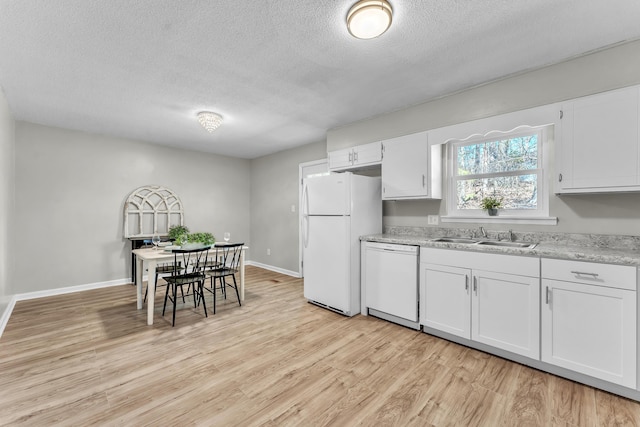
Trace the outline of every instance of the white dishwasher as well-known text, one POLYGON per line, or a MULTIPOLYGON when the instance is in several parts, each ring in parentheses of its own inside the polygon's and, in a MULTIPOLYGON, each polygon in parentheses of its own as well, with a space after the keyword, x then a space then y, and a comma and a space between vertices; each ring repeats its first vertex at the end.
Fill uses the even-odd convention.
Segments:
POLYGON ((418 315, 419 287, 418 283, 419 253, 419 246, 373 242, 366 242, 365 247, 363 275, 363 283, 364 301, 368 314, 406 326, 416 329, 420 329, 418 315))

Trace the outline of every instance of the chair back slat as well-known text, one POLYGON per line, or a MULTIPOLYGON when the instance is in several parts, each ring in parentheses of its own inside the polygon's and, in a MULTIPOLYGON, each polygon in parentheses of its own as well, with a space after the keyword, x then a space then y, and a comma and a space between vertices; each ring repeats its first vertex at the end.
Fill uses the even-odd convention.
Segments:
POLYGON ((225 268, 233 270, 238 270, 239 266, 242 248, 244 245, 244 243, 235 243, 237 244, 223 245, 225 246, 216 247, 216 256, 222 260, 222 264, 225 268))
POLYGON ((192 249, 178 249, 174 250, 174 275, 180 275, 181 271, 180 264, 184 264, 184 274, 199 272, 203 271, 207 263, 210 247, 202 247, 204 248, 192 249), (191 271, 188 270, 190 266, 191 271))

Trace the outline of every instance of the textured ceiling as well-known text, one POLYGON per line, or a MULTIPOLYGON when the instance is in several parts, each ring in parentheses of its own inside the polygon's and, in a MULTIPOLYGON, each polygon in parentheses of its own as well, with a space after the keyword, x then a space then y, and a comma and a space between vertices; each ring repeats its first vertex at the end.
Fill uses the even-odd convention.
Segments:
POLYGON ((17 120, 127 138, 246 158, 252 158, 324 139, 328 129, 412 105, 525 70, 537 68, 616 43, 640 38, 640 2, 636 0, 390 0, 395 11, 392 28, 376 40, 357 40, 348 34, 345 24, 346 13, 355 0, 179 0, 0 0, 0 85, 17 120), (203 109, 217 111, 226 120, 213 135, 201 128, 194 114, 203 109))

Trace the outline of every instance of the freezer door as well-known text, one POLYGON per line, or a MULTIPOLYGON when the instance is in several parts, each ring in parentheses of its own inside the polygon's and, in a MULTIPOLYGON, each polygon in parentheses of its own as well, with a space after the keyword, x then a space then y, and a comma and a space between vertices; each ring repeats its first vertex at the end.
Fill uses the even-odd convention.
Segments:
POLYGON ((337 173, 324 176, 313 177, 305 179, 305 186, 303 192, 303 213, 309 215, 350 215, 350 204, 351 173, 337 173))
POLYGON ((304 249, 304 297, 346 313, 350 311, 350 247, 348 242, 350 218, 342 216, 308 216, 309 224, 307 240, 307 245, 304 249))

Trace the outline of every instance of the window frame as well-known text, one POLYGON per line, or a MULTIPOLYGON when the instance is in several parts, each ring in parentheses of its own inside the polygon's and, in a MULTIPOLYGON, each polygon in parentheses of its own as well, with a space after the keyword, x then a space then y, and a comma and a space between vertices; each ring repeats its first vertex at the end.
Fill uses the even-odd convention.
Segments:
POLYGON ((448 215, 443 218, 443 222, 454 222, 459 221, 470 222, 480 219, 495 222, 518 222, 536 219, 549 220, 549 188, 546 171, 549 163, 548 156, 548 143, 550 135, 553 130, 553 125, 532 126, 524 125, 508 131, 492 131, 482 135, 473 135, 464 139, 455 139, 447 141, 447 174, 446 178, 447 186, 447 207, 448 215), (537 209, 518 209, 500 210, 498 216, 489 216, 483 209, 457 209, 457 182, 461 179, 477 178, 481 179, 505 176, 533 175, 537 175, 537 209), (498 173, 464 175, 458 175, 457 147, 520 137, 533 134, 538 134, 538 168, 498 173))

